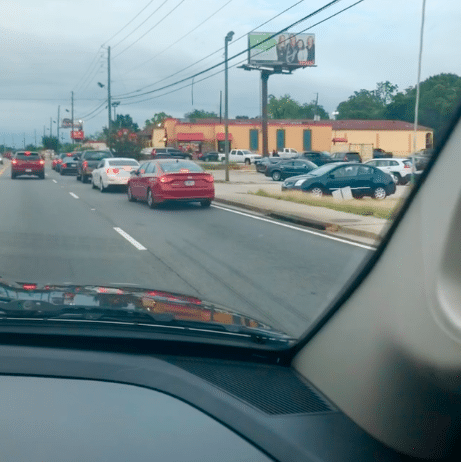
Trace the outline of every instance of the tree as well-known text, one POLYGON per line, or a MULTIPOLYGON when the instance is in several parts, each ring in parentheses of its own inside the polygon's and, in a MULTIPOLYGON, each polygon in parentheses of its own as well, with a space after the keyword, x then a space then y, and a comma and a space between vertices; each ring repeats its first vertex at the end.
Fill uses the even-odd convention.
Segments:
POLYGON ((139 128, 138 124, 133 122, 133 120, 131 116, 127 114, 126 115, 118 114, 115 121, 112 122, 112 128, 114 131, 120 129, 128 129, 134 132, 138 132, 139 128))
POLYGON ((239 115, 234 118, 237 120, 247 120, 250 118, 247 116, 243 115, 239 115))
POLYGON ((278 98, 273 95, 269 95, 268 112, 272 119, 314 119, 314 115, 319 115, 321 119, 329 119, 329 115, 321 105, 316 105, 315 101, 301 105, 287 94, 278 98))
MULTIPOLYGON (((461 78, 455 74, 442 73, 438 75, 430 77, 420 84, 420 101, 418 119, 419 124, 432 128, 434 131, 434 138, 439 137, 444 129, 448 124, 454 113, 461 99, 461 78)), ((409 122, 414 122, 414 117, 416 94, 416 87, 410 87, 402 92, 397 93, 392 102, 386 106, 384 113, 385 118, 393 120, 403 120, 409 122)))
POLYGON ((218 118, 218 115, 214 112, 208 112, 204 110, 199 110, 197 109, 193 111, 185 114, 185 118, 192 119, 192 120, 203 119, 209 119, 218 118))
POLYGON ((338 105, 337 112, 338 112, 337 119, 382 119, 384 112, 384 107, 380 98, 376 95, 375 91, 370 91, 363 89, 359 91, 355 91, 354 94, 349 97, 347 101, 342 102, 338 105))
POLYGON ((44 149, 57 151, 58 147, 58 139, 55 137, 51 137, 46 136, 42 137, 42 144, 44 148, 44 149))
POLYGON ((376 91, 374 91, 376 96, 382 104, 384 106, 388 105, 388 104, 392 103, 398 91, 398 86, 390 83, 389 80, 385 82, 381 82, 377 83, 376 91))
POLYGON ((33 144, 28 144, 27 146, 26 144, 25 150, 28 151, 35 151, 39 150, 39 147, 38 147, 33 144))
POLYGON ((172 116, 164 112, 159 112, 161 113, 155 113, 153 117, 151 119, 147 119, 145 122, 145 127, 152 125, 159 126, 157 125, 163 126, 164 122, 167 118, 172 118, 172 116))

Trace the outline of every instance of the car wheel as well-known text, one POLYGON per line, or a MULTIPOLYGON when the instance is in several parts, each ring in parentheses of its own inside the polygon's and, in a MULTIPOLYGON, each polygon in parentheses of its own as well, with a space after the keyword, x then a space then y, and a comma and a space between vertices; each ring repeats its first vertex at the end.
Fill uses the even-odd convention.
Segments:
POLYGON ((387 196, 386 192, 384 188, 380 186, 378 186, 373 192, 373 198, 379 200, 383 200, 387 196))
POLYGON ((39 179, 45 179, 45 173, 43 172, 39 174, 39 179))
POLYGON ((81 175, 80 175, 77 173, 76 179, 77 181, 81 181, 81 175))
POLYGON ((64 173, 61 169, 60 174, 62 176, 64 176, 64 173))
POLYGON ((156 203, 153 195, 151 189, 149 189, 147 193, 147 203, 149 207, 149 208, 153 209, 155 208, 157 204, 156 203))
POLYGON ((97 187, 94 182, 94 178, 92 175, 91 182, 92 189, 97 189, 97 187))
POLYGON ((15 173, 11 173, 11 179, 15 179, 16 178, 16 174, 15 173))
POLYGON ((245 165, 250 165, 251 164, 251 160, 249 159, 245 159, 245 165))
POLYGON ((129 201, 131 202, 135 202, 136 200, 137 199, 133 196, 130 184, 127 189, 127 196, 129 201))
POLYGON ((275 181, 280 181, 282 178, 281 172, 276 170, 272 172, 272 179, 275 181))
POLYGON ((401 178, 399 174, 395 173, 393 174, 392 174, 394 181, 396 185, 400 185, 401 183, 401 178))
POLYGON ((204 200, 200 201, 201 206, 204 207, 210 207, 211 205, 211 203, 212 201, 208 199, 206 200, 204 200))
POLYGON ((322 197, 324 194, 323 190, 319 187, 318 186, 314 187, 307 191, 313 196, 316 197, 322 197))
POLYGON ((82 183, 88 183, 88 177, 87 175, 83 175, 82 173, 82 180, 81 178, 82 183))

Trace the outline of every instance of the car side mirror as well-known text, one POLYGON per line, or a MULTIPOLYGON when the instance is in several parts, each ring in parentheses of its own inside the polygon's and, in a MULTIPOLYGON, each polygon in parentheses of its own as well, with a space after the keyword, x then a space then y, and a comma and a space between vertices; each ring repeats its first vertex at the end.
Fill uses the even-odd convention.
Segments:
POLYGON ((131 172, 130 170, 130 175, 136 176, 140 173, 139 172, 138 170, 132 170, 131 172))
POLYGON ((333 179, 335 178, 335 175, 332 173, 328 175, 328 178, 333 179))

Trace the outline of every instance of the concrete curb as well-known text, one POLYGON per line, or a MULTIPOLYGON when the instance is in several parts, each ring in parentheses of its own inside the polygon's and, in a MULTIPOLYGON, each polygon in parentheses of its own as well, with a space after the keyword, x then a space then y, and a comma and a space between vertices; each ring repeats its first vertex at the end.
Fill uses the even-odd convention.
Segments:
POLYGON ((314 218, 309 218, 297 215, 287 214, 281 212, 263 208, 238 201, 216 197, 214 202, 238 207, 260 213, 270 218, 273 218, 301 225, 315 229, 325 231, 332 234, 335 233, 343 233, 348 235, 368 238, 376 240, 381 240, 381 235, 373 232, 339 225, 335 223, 318 220, 314 218))

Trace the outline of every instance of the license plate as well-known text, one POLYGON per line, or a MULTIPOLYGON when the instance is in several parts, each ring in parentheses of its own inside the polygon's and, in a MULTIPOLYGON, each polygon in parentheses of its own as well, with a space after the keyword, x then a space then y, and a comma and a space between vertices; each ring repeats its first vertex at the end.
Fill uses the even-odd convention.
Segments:
POLYGON ((27 169, 24 171, 28 172, 32 172, 32 170, 31 169, 27 169))
POLYGON ((71 163, 67 164, 68 167, 75 167, 75 164, 71 163))
POLYGON ((191 180, 188 180, 184 182, 185 186, 193 186, 195 185, 195 181, 191 180))

